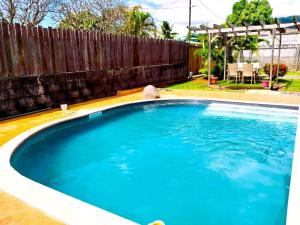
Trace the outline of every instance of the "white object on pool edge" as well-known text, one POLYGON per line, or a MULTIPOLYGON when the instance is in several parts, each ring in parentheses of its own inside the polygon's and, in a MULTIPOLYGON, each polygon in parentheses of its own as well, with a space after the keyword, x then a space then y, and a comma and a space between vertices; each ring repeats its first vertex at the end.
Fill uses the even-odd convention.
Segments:
POLYGON ((67 104, 61 104, 60 106, 62 111, 66 111, 68 106, 67 104))

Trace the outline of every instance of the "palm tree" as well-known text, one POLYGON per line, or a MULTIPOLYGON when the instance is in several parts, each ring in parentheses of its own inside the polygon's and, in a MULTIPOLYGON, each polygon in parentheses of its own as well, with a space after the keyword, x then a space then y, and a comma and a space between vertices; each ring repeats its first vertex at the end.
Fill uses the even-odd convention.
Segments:
POLYGON ((168 21, 162 21, 161 28, 161 32, 162 38, 167 39, 174 39, 178 33, 174 32, 172 32, 173 26, 173 25, 171 26, 168 21))
POLYGON ((126 33, 133 35, 142 36, 155 36, 156 34, 156 27, 153 18, 149 12, 143 12, 140 6, 135 6, 129 11, 128 12, 127 20, 125 26, 126 33))
POLYGON ((236 37, 231 43, 232 48, 236 51, 235 54, 238 57, 239 54, 241 62, 244 62, 244 50, 250 50, 249 57, 249 62, 253 61, 252 60, 253 53, 257 52, 259 49, 259 43, 263 42, 270 43, 265 39, 260 38, 257 36, 252 36, 248 37, 236 37))

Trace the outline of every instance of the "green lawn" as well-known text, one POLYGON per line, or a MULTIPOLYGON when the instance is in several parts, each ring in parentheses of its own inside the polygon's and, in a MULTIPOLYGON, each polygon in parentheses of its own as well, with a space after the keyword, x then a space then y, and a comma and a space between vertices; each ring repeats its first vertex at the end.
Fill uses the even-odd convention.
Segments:
POLYGON ((288 76, 300 76, 300 72, 298 71, 290 71, 285 75, 288 76))
POLYGON ((261 84, 261 83, 252 84, 248 83, 241 84, 240 82, 236 83, 234 82, 236 81, 228 81, 230 82, 224 81, 220 81, 219 80, 218 85, 222 87, 228 87, 226 88, 234 90, 245 89, 261 89, 263 88, 261 84))
MULTIPOLYGON (((201 79, 194 79, 196 80, 189 81, 182 83, 169 86, 168 89, 172 89, 174 90, 178 89, 185 90, 216 90, 216 88, 208 88, 207 80, 201 79)), ((221 81, 218 82, 217 86, 225 88, 228 90, 236 90, 255 89, 261 89, 262 87, 260 83, 256 84, 247 84, 249 83, 244 84, 236 83, 233 81, 229 81, 229 82, 221 80, 221 81)))
POLYGON ((300 92, 300 80, 288 79, 279 79, 278 81, 279 83, 283 83, 287 85, 286 86, 284 90, 284 91, 293 92, 300 92))
MULTIPOLYGON (((200 79, 194 79, 196 80, 188 81, 183 83, 172 85, 166 88, 173 90, 203 90, 207 91, 212 90, 219 90, 218 88, 208 88, 207 81, 208 80, 200 79)), ((221 87, 220 90, 227 91, 234 90, 256 89, 263 89, 261 83, 253 84, 246 83, 246 84, 235 83, 234 81, 227 82, 222 80, 218 82, 217 86, 221 87)), ((287 85, 286 86, 283 90, 283 91, 292 92, 300 92, 300 80, 282 78, 278 80, 279 83, 283 83, 287 85)))
POLYGON ((194 79, 196 80, 189 81, 182 83, 169 86, 168 89, 172 89, 174 90, 178 89, 183 90, 211 90, 208 87, 207 80, 198 79, 194 79))

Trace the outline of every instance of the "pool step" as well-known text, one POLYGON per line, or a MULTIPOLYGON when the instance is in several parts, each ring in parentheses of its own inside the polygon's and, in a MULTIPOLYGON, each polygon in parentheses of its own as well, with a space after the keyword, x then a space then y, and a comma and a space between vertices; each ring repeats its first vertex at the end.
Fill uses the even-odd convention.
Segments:
POLYGON ((204 112, 206 115, 217 116, 226 116, 242 118, 256 119, 272 121, 289 122, 293 122, 297 119, 298 115, 298 111, 296 110, 280 108, 272 107, 266 107, 252 106, 233 104, 210 103, 204 112))

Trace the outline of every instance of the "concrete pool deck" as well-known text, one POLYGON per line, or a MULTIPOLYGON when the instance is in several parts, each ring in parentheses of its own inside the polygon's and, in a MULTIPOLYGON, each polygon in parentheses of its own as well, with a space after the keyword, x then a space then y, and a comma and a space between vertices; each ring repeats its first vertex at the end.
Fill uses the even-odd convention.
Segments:
MULTIPOLYGON (((58 109, 51 110, 7 120, 0 121, 0 146, 2 145, 19 134, 32 128, 45 123, 59 119, 69 117, 81 111, 90 110, 117 104, 141 100, 143 99, 141 92, 133 93, 127 92, 126 95, 94 100, 83 103, 72 105, 66 114, 58 109)), ((203 98, 219 99, 228 100, 271 103, 284 104, 300 104, 300 96, 286 95, 275 95, 267 93, 259 94, 235 92, 209 91, 174 90, 162 90, 161 93, 162 98, 182 97, 203 98)), ((29 206, 21 201, 0 190, 0 225, 5 224, 20 224, 24 225, 31 224, 62 224, 49 217, 42 212, 29 206)))

